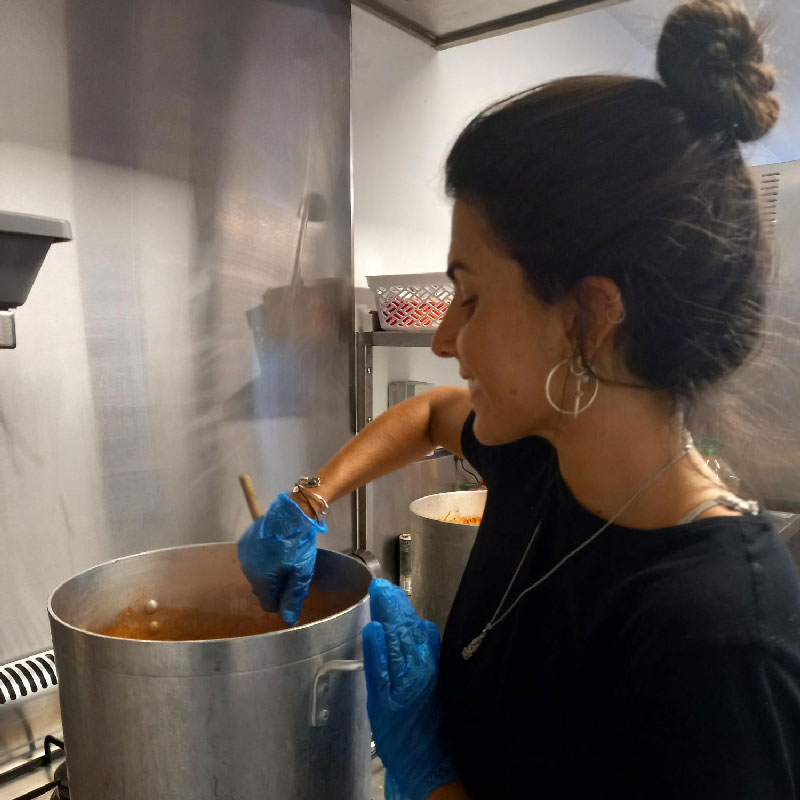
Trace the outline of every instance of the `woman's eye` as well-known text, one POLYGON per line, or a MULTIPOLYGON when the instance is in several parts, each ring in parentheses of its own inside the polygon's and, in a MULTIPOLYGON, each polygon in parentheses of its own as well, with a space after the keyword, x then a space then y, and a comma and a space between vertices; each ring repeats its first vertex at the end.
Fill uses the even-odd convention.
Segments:
POLYGON ((463 299, 460 304, 461 307, 470 307, 474 306, 477 301, 477 297, 473 296, 473 297, 463 299))

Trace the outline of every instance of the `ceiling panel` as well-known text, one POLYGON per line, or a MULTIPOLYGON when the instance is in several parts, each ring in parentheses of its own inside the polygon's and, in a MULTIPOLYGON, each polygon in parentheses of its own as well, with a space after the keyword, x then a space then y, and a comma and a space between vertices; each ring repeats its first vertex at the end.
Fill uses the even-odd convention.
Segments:
POLYGON ((497 0, 493 3, 482 0, 353 0, 353 4, 373 13, 440 49, 455 46, 513 30, 610 5, 614 5, 627 0, 497 0))

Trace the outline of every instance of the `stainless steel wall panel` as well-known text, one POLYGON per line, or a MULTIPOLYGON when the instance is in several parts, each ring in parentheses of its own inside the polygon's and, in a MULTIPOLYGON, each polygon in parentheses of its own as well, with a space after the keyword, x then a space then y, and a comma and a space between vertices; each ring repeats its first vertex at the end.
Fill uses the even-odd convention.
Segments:
POLYGON ((701 436, 709 432, 721 441, 723 457, 742 480, 742 493, 773 509, 800 511, 800 428, 798 417, 800 402, 800 229, 796 223, 800 214, 800 162, 795 161, 751 167, 751 176, 761 191, 762 210, 774 247, 774 271, 769 289, 764 341, 751 359, 714 393, 703 400, 696 413, 695 432, 701 436), (769 176, 765 188, 763 176, 769 176))
MULTIPOLYGON (((351 434, 352 280, 350 249, 349 76, 350 4, 334 1, 206 0, 33 0, 0 2, 0 208, 63 217, 72 221, 76 240, 50 253, 28 301, 17 313, 18 349, 0 356, 0 533, 2 537, 0 661, 42 648, 49 642, 44 603, 50 590, 72 573, 110 558, 162 546, 234 539, 249 521, 235 475, 250 471, 263 502, 324 462, 351 434), (293 270, 304 197, 316 196, 295 280, 293 270)), ((324 546, 342 550, 352 547, 351 508, 342 502, 332 510, 324 546)))
POLYGON ((775 266, 769 301, 765 340, 756 358, 736 378, 731 389, 736 401, 732 420, 741 419, 740 430, 732 432, 730 453, 725 455, 756 498, 772 508, 800 511, 800 421, 797 416, 800 405, 800 233, 797 222, 800 217, 800 160, 752 167, 751 174, 760 190, 763 218, 773 238, 775 266))

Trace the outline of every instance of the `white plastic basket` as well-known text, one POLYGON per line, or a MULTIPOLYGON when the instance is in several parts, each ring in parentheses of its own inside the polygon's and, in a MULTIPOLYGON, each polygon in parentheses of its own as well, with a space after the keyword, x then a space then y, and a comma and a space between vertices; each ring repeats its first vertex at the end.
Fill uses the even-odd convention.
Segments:
POLYGON ((367 282, 375 296, 380 325, 383 330, 407 330, 439 326, 453 298, 453 284, 445 273, 420 273, 397 275, 367 276, 367 282))

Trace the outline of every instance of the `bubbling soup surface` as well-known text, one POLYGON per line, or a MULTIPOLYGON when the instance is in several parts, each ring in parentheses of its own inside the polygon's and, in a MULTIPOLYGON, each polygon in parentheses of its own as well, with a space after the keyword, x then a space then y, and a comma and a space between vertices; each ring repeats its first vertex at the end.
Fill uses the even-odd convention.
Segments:
MULTIPOLYGON (((254 596, 244 609, 237 611, 213 611, 197 608, 159 607, 151 611, 144 605, 122 609, 116 616, 112 623, 93 632, 118 638, 159 641, 181 641, 232 638, 262 634, 283 630, 287 627, 278 614, 263 611, 254 596)), ((309 594, 304 603, 298 625, 316 622, 341 611, 358 601, 358 597, 351 594, 323 591, 311 584, 309 594)))

